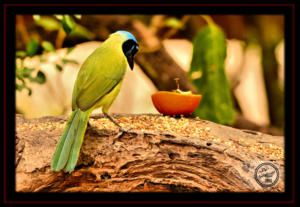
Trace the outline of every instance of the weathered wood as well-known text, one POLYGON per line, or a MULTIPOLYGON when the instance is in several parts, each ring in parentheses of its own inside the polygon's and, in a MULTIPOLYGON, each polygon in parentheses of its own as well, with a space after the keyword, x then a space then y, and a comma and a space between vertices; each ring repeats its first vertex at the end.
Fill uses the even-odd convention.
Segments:
MULTIPOLYGON (((61 172, 51 172, 50 167, 51 159, 65 123, 68 117, 45 117, 37 119, 26 119, 20 115, 16 115, 16 190, 20 192, 122 192, 216 192, 224 191, 241 192, 254 192, 261 191, 284 192, 284 160, 280 158, 268 157, 262 153, 245 150, 238 151, 230 143, 244 144, 238 141, 242 139, 250 145, 259 143, 263 146, 271 144, 278 147, 284 147, 284 137, 268 135, 253 131, 240 130, 206 121, 194 119, 189 119, 190 123, 199 122, 206 130, 206 135, 201 137, 192 137, 180 136, 173 133, 158 131, 146 131, 132 129, 117 140, 113 140, 118 131, 93 126, 88 128, 85 137, 76 169, 72 174, 61 172), (274 187, 262 188, 254 178, 254 171, 258 164, 266 161, 271 162, 279 168, 280 176, 279 182, 274 187)), ((136 120, 141 119, 142 115, 113 115, 121 123, 123 117, 132 117, 136 120)), ((92 115, 93 119, 104 120, 102 115, 92 115)), ((152 116, 156 119, 162 117, 159 115, 143 115, 143 117, 152 116)), ((177 122, 181 119, 173 119, 177 122)))

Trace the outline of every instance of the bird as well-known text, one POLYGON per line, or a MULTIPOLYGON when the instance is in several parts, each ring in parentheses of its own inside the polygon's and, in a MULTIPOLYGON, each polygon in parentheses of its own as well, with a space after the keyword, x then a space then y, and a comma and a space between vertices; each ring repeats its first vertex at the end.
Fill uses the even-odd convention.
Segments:
POLYGON ((63 171, 70 173, 74 170, 79 157, 79 153, 87 126, 89 117, 91 113, 94 109, 102 107, 102 111, 105 117, 109 119, 118 127, 120 131, 125 132, 125 130, 108 114, 108 110, 119 93, 128 64, 131 70, 133 70, 134 64, 134 57, 139 49, 139 45, 134 35, 127 31, 119 30, 109 35, 109 37, 96 49, 91 53, 83 63, 78 73, 74 86, 72 94, 72 112, 69 119, 59 140, 52 158, 51 167, 51 171, 63 171))

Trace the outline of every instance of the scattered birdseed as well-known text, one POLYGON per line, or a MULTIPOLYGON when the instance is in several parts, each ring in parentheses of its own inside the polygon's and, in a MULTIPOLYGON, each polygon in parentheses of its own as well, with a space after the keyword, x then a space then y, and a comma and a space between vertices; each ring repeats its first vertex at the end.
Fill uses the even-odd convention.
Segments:
POLYGON ((52 131, 56 129, 63 129, 65 127, 66 123, 50 122, 45 122, 41 123, 28 123, 20 124, 16 125, 17 131, 21 131, 30 129, 31 131, 42 130, 48 130, 52 131))
MULTIPOLYGON (((124 128, 130 128, 135 131, 139 131, 153 133, 175 134, 176 135, 191 138, 200 138, 208 140, 211 142, 220 143, 225 145, 238 152, 243 151, 252 152, 262 154, 269 158, 284 159, 284 148, 272 144, 250 143, 241 138, 236 140, 225 140, 210 134, 212 130, 210 127, 206 127, 203 122, 198 118, 192 119, 183 117, 177 118, 166 116, 157 116, 141 115, 139 116, 134 116, 114 118, 117 123, 124 128)), ((28 130, 32 131, 43 130, 51 131, 58 130, 63 130, 67 122, 54 122, 32 123, 17 124, 16 128, 17 132, 28 130)), ((89 123, 95 128, 118 131, 118 127, 114 125, 111 121, 106 118, 90 118, 89 123)))
POLYGON ((208 133, 210 131, 210 127, 206 127, 205 129, 208 133))

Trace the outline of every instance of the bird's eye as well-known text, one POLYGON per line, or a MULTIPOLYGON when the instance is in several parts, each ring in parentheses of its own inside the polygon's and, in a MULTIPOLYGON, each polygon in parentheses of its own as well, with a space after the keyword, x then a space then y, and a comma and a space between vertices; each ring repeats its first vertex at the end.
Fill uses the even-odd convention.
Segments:
POLYGON ((127 55, 130 53, 132 55, 133 55, 138 51, 139 47, 137 43, 133 40, 128 40, 124 42, 122 46, 123 52, 126 56, 127 55))

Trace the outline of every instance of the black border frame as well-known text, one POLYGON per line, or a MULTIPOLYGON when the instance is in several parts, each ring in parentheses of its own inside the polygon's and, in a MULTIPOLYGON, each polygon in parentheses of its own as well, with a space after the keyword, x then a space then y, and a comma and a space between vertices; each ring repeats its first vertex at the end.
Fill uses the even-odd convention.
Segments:
POLYGON ((63 4, 22 4, 4 4, 3 11, 3 48, 3 69, 4 102, 3 109, 4 120, 3 141, 4 169, 3 184, 3 199, 4 203, 112 203, 233 203, 274 203, 291 204, 295 202, 295 4, 289 4, 63 4), (285 174, 286 192, 282 193, 19 193, 15 192, 14 162, 14 140, 15 128, 10 126, 15 126, 15 120, 8 114, 14 114, 15 109, 14 84, 14 70, 10 69, 15 65, 14 56, 15 49, 14 40, 15 29, 14 14, 31 14, 35 13, 46 14, 59 13, 103 14, 137 14, 143 11, 142 14, 238 14, 246 15, 249 14, 283 14, 285 18, 285 108, 286 120, 285 137, 285 155, 286 161, 285 174))

